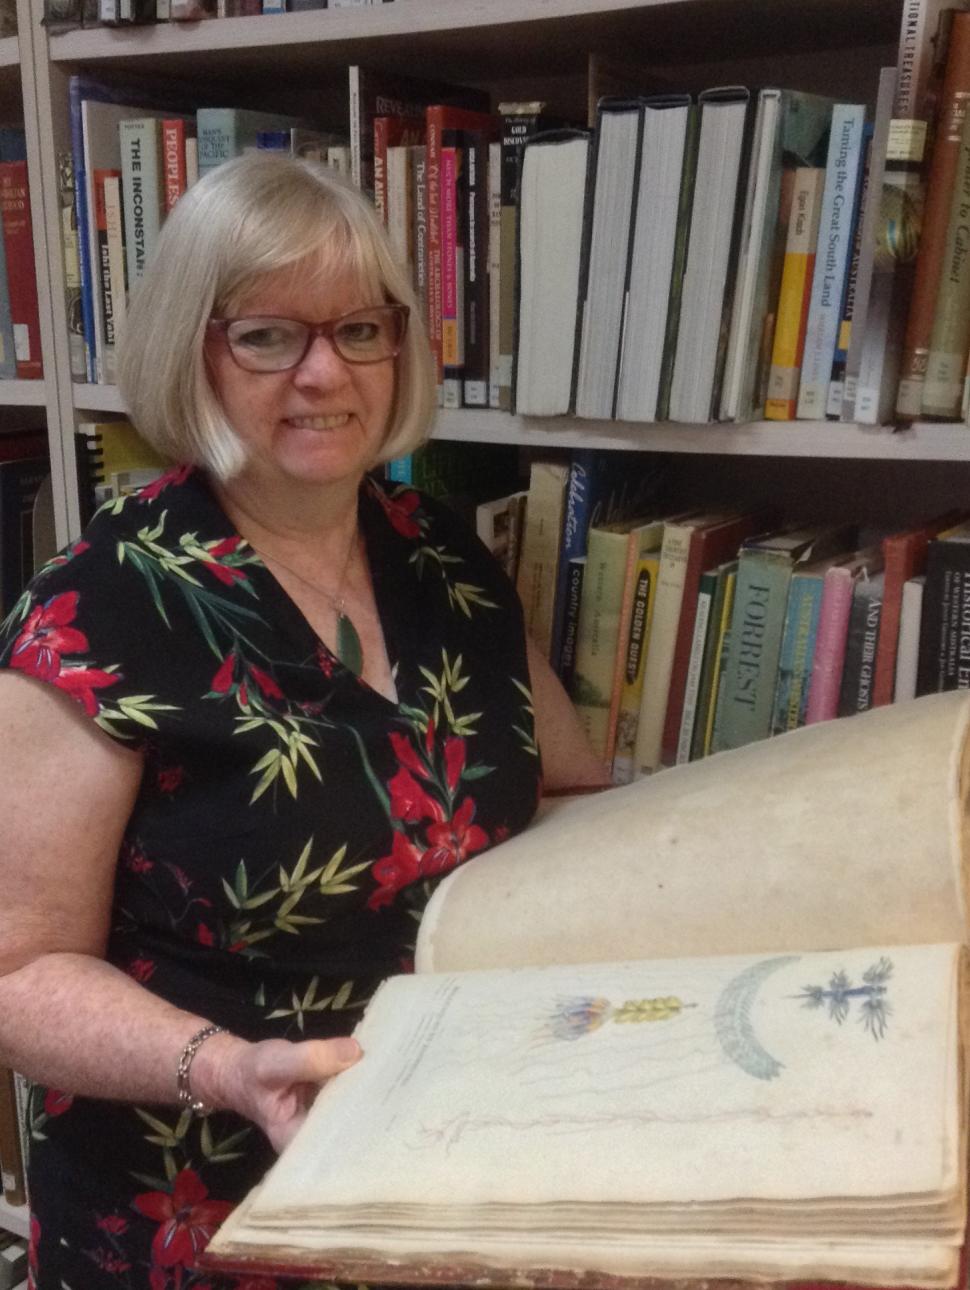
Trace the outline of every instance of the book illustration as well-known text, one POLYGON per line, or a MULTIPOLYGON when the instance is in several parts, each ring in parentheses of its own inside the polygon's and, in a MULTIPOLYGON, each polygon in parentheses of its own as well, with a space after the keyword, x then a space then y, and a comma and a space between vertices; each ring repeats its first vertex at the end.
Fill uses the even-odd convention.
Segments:
POLYGON ((759 961, 744 969, 725 986, 717 1002, 714 1019, 715 1031, 723 1052, 747 1074, 762 1080, 774 1079, 780 1074, 784 1064, 772 1056, 756 1037, 751 1019, 751 1012, 756 997, 763 983, 780 968, 797 961, 798 956, 776 956, 770 959, 759 961))
POLYGON ((692 1003, 685 1004, 678 996, 659 996, 627 1001, 616 1007, 606 998, 601 996, 575 996, 562 999, 556 1005, 549 1029, 554 1039, 573 1041, 592 1033, 608 1022, 623 1023, 653 1022, 666 1020, 679 1016, 683 1009, 697 1007, 692 1003))
POLYGON ((807 986, 799 997, 805 999, 805 1006, 814 1009, 827 1007, 829 1017, 840 1025, 848 1017, 853 1000, 860 1000, 861 1021, 865 1029, 877 1040, 884 1039, 891 1009, 887 996, 887 983, 892 974, 892 962, 884 956, 862 974, 863 985, 853 986, 847 972, 840 969, 832 974, 827 987, 807 986))

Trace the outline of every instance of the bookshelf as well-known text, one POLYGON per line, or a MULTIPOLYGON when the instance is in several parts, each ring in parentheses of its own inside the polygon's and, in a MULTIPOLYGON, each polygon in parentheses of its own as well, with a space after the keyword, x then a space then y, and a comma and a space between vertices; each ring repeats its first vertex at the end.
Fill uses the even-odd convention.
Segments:
MULTIPOLYGON (((901 0, 397 0, 391 5, 114 30, 109 28, 52 33, 42 25, 43 0, 18 0, 20 36, 0 39, 0 106, 16 114, 26 127, 45 379, 0 382, 0 418, 44 414, 49 431, 58 541, 74 538, 80 527, 73 431, 77 420, 126 411, 117 388, 74 383, 71 379, 57 195, 57 153, 69 146, 68 76, 83 71, 120 80, 160 77, 214 81, 229 101, 326 115, 331 106, 335 123, 346 115, 346 65, 356 62, 489 88, 494 99, 545 97, 555 109, 584 114, 586 56, 591 51, 641 66, 663 85, 772 81, 874 101, 878 67, 895 62, 901 0)), ((745 425, 650 425, 569 418, 530 419, 489 411, 442 412, 434 433, 449 440, 513 444, 529 449, 593 447, 605 450, 635 449, 679 458, 682 474, 712 488, 735 468, 787 480, 796 495, 809 466, 809 495, 823 492, 830 477, 844 495, 856 487, 914 494, 929 511, 958 491, 970 498, 970 431, 961 425, 920 424, 900 433, 822 422, 755 422, 745 425)), ((0 1226, 27 1235, 27 1215, 0 1202, 0 1226)))

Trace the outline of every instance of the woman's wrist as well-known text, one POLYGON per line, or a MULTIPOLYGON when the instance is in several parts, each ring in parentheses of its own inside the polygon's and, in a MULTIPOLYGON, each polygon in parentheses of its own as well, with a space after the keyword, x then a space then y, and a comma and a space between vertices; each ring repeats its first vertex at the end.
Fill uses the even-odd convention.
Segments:
POLYGON ((227 1070, 234 1062, 234 1056, 248 1046, 246 1041, 220 1028, 206 1025, 193 1031, 178 1054, 175 1065, 176 1096, 181 1105, 214 1110, 233 1106, 227 1070))

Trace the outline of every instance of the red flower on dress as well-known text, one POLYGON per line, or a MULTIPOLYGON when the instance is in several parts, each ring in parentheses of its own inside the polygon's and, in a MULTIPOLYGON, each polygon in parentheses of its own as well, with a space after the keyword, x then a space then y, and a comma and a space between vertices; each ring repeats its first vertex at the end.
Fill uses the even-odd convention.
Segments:
POLYGON ((488 836, 482 828, 471 823, 475 808, 474 801, 467 797, 449 822, 431 825, 427 828, 428 849, 424 855, 421 866, 421 874, 436 874, 446 872, 488 845, 488 836))
POLYGON ((403 768, 387 783, 390 794, 390 813, 394 818, 411 823, 416 823, 426 819, 439 822, 443 821, 444 813, 439 803, 430 796, 414 778, 408 769, 403 768))
POLYGON ((138 490, 136 496, 141 501, 152 501, 163 491, 170 486, 178 486, 184 483, 194 469, 191 465, 175 466, 155 480, 138 490))
POLYGON ((73 1095, 54 1088, 48 1088, 45 1093, 44 1104, 44 1111, 48 1116, 53 1118, 62 1115, 70 1109, 74 1099, 73 1095))
POLYGON ((255 681, 265 697, 270 698, 283 699, 284 695, 276 681, 264 671, 251 664, 247 666, 249 673, 255 681))
POLYGON ((130 961, 126 968, 127 974, 137 981, 144 984, 153 976, 156 969, 156 965, 154 961, 144 958, 139 958, 130 961))
POLYGON ((131 1267, 131 1263, 120 1256, 111 1251, 100 1248, 98 1249, 85 1251, 88 1257, 100 1268, 110 1274, 116 1275, 128 1271, 131 1267))
POLYGON ((157 1191, 137 1194, 131 1204, 137 1212, 160 1223, 151 1245, 154 1265, 163 1268, 191 1265, 205 1248, 217 1228, 233 1209, 231 1202, 208 1199, 208 1190, 194 1170, 186 1168, 180 1171, 173 1180, 171 1192, 157 1191))
POLYGON ((408 738, 402 734, 395 732, 389 733, 389 739, 398 762, 412 772, 420 775, 424 778, 430 778, 429 769, 419 755, 408 738))
POLYGON ((121 1235, 126 1231, 129 1225, 127 1220, 118 1214, 113 1215, 108 1215, 96 1220, 96 1226, 101 1230, 112 1235, 121 1235))
POLYGON ((210 947, 215 944, 215 939, 213 931, 205 925, 201 923, 197 925, 196 934, 196 939, 197 943, 210 947))
POLYGON ((423 531, 421 523, 413 515, 420 508, 420 497, 416 492, 408 491, 397 493, 393 498, 387 496, 381 489, 375 489, 375 494, 395 530, 404 537, 413 538, 421 536, 423 531))
POLYGON ((318 643, 316 651, 316 660, 320 669, 328 679, 332 677, 335 665, 335 661, 334 657, 326 647, 318 643))
POLYGON ((211 690, 216 693, 227 693, 231 687, 235 665, 235 651, 229 651, 210 683, 211 690))
POLYGON ((141 874, 151 872, 155 863, 147 857, 140 848, 130 842, 126 841, 122 848, 123 861, 125 868, 135 873, 141 874))
POLYGON ((73 591, 58 595, 43 604, 36 605, 28 617, 20 634, 14 644, 9 665, 44 680, 55 680, 61 669, 61 656, 66 653, 77 653, 88 649, 88 638, 79 630, 69 626, 76 616, 79 593, 73 591))
POLYGON ((63 669, 56 677, 52 678, 54 684, 67 693, 83 706, 88 715, 96 716, 99 704, 94 691, 115 684, 121 679, 119 675, 106 672, 97 668, 76 667, 63 669))
POLYGON ((63 553, 57 555, 50 562, 50 566, 63 566, 76 556, 82 554, 90 548, 90 543, 82 539, 80 539, 67 547, 63 553))
POLYGON ((379 884, 378 889, 368 899, 368 908, 375 910, 390 903, 399 890, 420 877, 422 852, 416 847, 399 831, 395 831, 391 853, 375 862, 372 868, 372 874, 379 884))
POLYGON ((32 1213, 30 1217, 28 1248, 29 1283, 32 1288, 36 1274, 38 1270, 38 1248, 41 1235, 41 1226, 36 1216, 32 1213))
POLYGON ((181 785, 184 775, 184 768, 179 766, 159 768, 156 778, 157 786, 162 793, 174 793, 181 785))
POLYGON ((465 767, 466 755, 465 739, 455 736, 451 736, 445 741, 444 750, 445 774, 449 789, 454 793, 465 767))
POLYGON ((246 581, 246 574, 244 570, 233 566, 223 565, 210 561, 205 561, 205 566, 217 579, 225 585, 230 585, 238 581, 246 581))

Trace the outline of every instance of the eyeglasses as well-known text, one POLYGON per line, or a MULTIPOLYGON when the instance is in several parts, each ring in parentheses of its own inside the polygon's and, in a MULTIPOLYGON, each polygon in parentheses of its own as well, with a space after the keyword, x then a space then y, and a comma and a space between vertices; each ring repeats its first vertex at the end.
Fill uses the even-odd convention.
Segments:
POLYGON ((286 318, 262 316, 233 319, 209 319, 208 327, 224 334, 232 357, 239 367, 251 372, 275 372, 295 368, 304 360, 316 338, 325 337, 344 361, 351 364, 372 364, 392 359, 400 353, 407 331, 409 307, 401 304, 387 304, 357 310, 337 318, 314 324, 286 318))

